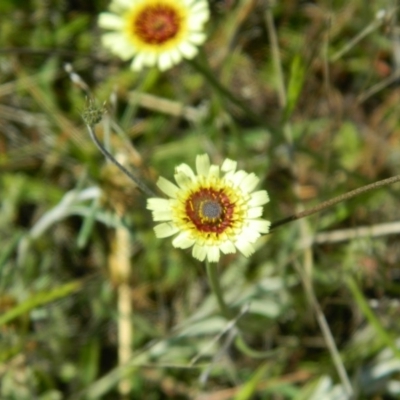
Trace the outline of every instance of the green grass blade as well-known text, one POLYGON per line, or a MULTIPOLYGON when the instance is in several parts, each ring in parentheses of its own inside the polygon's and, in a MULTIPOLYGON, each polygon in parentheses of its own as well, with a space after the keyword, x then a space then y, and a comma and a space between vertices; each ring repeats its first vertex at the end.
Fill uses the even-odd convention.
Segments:
POLYGON ((0 326, 1 326, 7 323, 32 310, 37 307, 43 306, 56 300, 60 299, 69 295, 79 290, 82 286, 82 281, 74 281, 48 291, 44 291, 34 294, 26 300, 0 316, 0 326))
POLYGON ((358 306, 365 317, 375 330, 382 343, 391 348, 396 357, 400 359, 400 352, 397 348, 394 340, 383 326, 370 307, 362 293, 356 283, 352 277, 348 276, 346 279, 346 283, 354 298, 358 306))

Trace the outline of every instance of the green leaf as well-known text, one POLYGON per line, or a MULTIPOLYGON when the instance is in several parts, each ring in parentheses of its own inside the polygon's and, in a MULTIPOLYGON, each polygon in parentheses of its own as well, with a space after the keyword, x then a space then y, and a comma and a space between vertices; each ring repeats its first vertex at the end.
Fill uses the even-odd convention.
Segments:
POLYGON ((98 374, 99 361, 100 357, 100 342, 98 337, 93 337, 93 339, 82 348, 80 356, 80 369, 81 371, 80 378, 85 388, 89 384, 94 381, 94 380, 98 374))
POLYGON ((1 276, 3 267, 7 262, 11 256, 14 250, 17 246, 23 234, 23 233, 19 231, 15 232, 12 238, 9 243, 5 243, 3 248, 0 251, 0 278, 1 276))
POLYGON ((235 397, 234 400, 245 400, 254 398, 254 395, 257 390, 258 385, 264 377, 269 367, 268 363, 263 365, 261 365, 253 375, 240 390, 235 397))
POLYGON ((88 208, 89 212, 84 218, 84 220, 78 236, 77 243, 79 248, 81 249, 85 247, 88 241, 93 229, 94 224, 96 219, 96 215, 99 210, 99 203, 97 197, 88 208))
POLYGON ((74 281, 64 285, 48 291, 44 291, 34 294, 26 300, 10 310, 4 314, 0 316, 0 326, 5 324, 34 309, 38 307, 43 306, 54 301, 67 296, 79 290, 82 286, 82 281, 74 281))
POLYGON ((287 103, 284 112, 284 121, 287 121, 290 117, 296 105, 300 95, 304 83, 305 71, 305 67, 303 62, 300 56, 295 56, 291 64, 290 74, 288 86, 287 91, 287 103))
POLYGON ((395 346, 395 341, 383 326, 374 313, 368 304, 365 298, 352 277, 348 276, 346 279, 347 286, 351 292, 358 306, 365 317, 371 325, 375 330, 382 343, 391 348, 396 357, 400 359, 400 350, 395 346))

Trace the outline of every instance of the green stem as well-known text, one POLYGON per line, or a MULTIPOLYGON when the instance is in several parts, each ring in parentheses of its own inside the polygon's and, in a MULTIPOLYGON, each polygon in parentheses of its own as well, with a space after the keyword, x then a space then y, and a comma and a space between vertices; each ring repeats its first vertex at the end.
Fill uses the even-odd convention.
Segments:
MULTIPOLYGON (((206 267, 207 273, 211 288, 217 299, 218 304, 223 315, 226 319, 230 320, 234 318, 235 316, 232 310, 228 306, 225 302, 222 294, 222 290, 219 281, 217 273, 217 266, 210 263, 211 262, 206 261, 206 267)), ((266 351, 262 352, 255 350, 248 346, 244 340, 240 332, 238 332, 235 342, 236 348, 244 354, 250 357, 255 358, 264 358, 269 357, 275 353, 270 351, 266 351)), ((238 322, 238 326, 240 327, 240 322, 238 322)))
POLYGON ((92 140, 105 157, 110 161, 117 167, 130 179, 134 182, 141 191, 149 197, 155 197, 157 196, 140 178, 133 174, 117 161, 113 155, 102 145, 96 135, 94 130, 97 123, 102 119, 103 109, 96 106, 93 100, 89 99, 87 107, 82 114, 82 117, 85 123, 88 130, 90 136, 92 140))
POLYGON ((233 314, 232 312, 225 302, 222 293, 222 291, 217 274, 217 265, 210 263, 207 259, 206 263, 206 267, 207 273, 211 288, 217 299, 218 304, 223 315, 228 320, 233 318, 233 314))
POLYGON ((380 188, 400 181, 400 174, 392 177, 375 182, 356 189, 341 195, 335 197, 307 210, 294 214, 288 217, 286 217, 271 224, 271 230, 285 224, 311 215, 333 206, 341 202, 345 201, 362 194, 368 191, 380 188))

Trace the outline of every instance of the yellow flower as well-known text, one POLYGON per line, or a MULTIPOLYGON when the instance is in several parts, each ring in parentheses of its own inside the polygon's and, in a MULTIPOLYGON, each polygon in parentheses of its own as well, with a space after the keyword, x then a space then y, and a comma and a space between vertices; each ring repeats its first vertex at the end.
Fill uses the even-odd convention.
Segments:
POLYGON ((176 235, 172 242, 174 247, 185 249, 193 246, 192 255, 201 261, 207 259, 211 262, 218 262, 221 252, 225 254, 234 253, 238 250, 247 257, 254 253, 253 245, 262 233, 269 233, 270 222, 261 218, 263 207, 269 200, 266 190, 254 191, 259 180, 254 173, 247 173, 242 170, 235 171, 238 163, 227 158, 221 166, 211 165, 207 154, 197 156, 196 161, 197 176, 187 164, 181 164, 176 168, 174 177, 177 185, 162 177, 158 180, 157 185, 170 199, 150 198, 147 203, 147 208, 152 211, 154 221, 163 222, 154 227, 157 238, 161 238, 176 235))
POLYGON ((145 66, 151 67, 157 65, 160 70, 165 70, 180 62, 182 58, 192 59, 198 52, 197 46, 202 44, 206 38, 203 28, 209 17, 209 8, 206 0, 113 0, 110 6, 110 12, 101 13, 99 19, 99 26, 111 31, 103 35, 102 44, 124 60, 132 59, 131 69, 140 70, 145 66))

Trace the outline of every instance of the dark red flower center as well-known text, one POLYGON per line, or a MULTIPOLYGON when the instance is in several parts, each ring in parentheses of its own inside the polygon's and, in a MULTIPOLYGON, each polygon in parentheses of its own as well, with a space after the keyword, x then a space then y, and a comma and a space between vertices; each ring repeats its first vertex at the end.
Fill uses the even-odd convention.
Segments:
POLYGON ((221 233, 233 225, 233 217, 235 206, 227 195, 223 190, 205 189, 200 189, 190 195, 185 204, 186 214, 188 218, 196 227, 200 232, 221 233))
POLYGON ((161 44, 173 38, 179 31, 181 22, 177 10, 167 5, 159 4, 154 4, 144 8, 137 16, 136 20, 134 22, 134 31, 141 39, 143 41, 149 44, 161 44))

